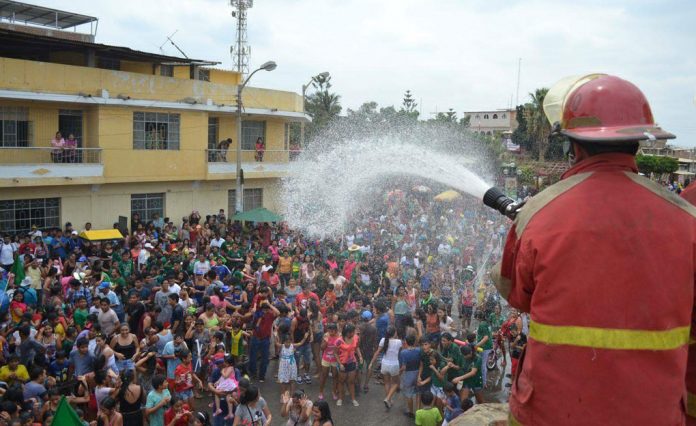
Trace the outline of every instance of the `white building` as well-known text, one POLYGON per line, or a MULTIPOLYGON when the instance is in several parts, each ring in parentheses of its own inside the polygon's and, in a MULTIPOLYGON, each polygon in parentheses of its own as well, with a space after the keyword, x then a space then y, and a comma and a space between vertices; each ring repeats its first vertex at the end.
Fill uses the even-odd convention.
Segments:
POLYGON ((498 109, 494 110, 465 111, 463 115, 470 117, 470 128, 473 132, 491 136, 497 132, 512 132, 517 128, 516 109, 498 109))

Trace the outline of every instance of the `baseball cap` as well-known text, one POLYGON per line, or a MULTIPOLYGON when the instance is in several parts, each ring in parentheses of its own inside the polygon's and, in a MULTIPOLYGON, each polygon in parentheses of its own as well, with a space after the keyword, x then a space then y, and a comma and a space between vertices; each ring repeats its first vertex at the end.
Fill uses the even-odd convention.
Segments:
POLYGON ((362 319, 367 321, 371 320, 373 316, 371 311, 366 310, 362 312, 361 317, 362 319))
POLYGON ((151 245, 153 244, 147 243, 145 243, 144 248, 148 249, 152 249, 155 248, 151 245))
POLYGON ((99 286, 99 288, 103 289, 105 288, 109 288, 111 284, 111 283, 107 281, 103 281, 99 286))

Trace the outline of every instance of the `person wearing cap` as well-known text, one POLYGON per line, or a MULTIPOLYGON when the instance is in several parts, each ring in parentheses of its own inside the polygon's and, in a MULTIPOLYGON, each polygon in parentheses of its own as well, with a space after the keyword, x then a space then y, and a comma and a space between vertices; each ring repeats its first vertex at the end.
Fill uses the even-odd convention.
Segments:
POLYGON ((613 75, 593 74, 565 79, 550 89, 543 104, 554 134, 567 138, 564 146, 573 164, 556 183, 528 200, 518 212, 508 235, 501 262, 493 269, 497 288, 512 306, 530 314, 528 342, 513 383, 510 401, 511 422, 524 425, 649 424, 685 424, 685 413, 696 416, 691 402, 696 396, 696 369, 687 369, 686 351, 696 332, 692 324, 696 247, 696 208, 638 173, 635 156, 642 141, 671 139, 675 136, 656 126, 647 98, 634 84, 613 75), (649 383, 649 393, 641 383, 649 383))

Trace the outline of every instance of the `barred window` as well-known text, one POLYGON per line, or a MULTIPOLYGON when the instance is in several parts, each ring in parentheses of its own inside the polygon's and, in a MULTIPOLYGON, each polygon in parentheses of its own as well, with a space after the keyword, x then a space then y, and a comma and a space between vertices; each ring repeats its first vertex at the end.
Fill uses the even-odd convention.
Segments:
POLYGON ((32 145, 32 124, 29 120, 29 109, 26 107, 18 107, 0 106, 0 147, 26 147, 32 145))
POLYGON ((254 150, 257 139, 261 137, 264 142, 266 141, 265 135, 266 129, 266 121, 242 121, 242 150, 254 150))
POLYGON ((173 71, 174 67, 171 65, 160 65, 160 75, 162 76, 173 77, 173 71))
MULTIPOLYGON (((256 208, 263 207, 263 188, 254 188, 248 189, 244 188, 244 211, 248 211, 256 208)), ((228 210, 232 215, 236 210, 236 190, 228 190, 228 210)))
POLYGON ((29 232, 33 226, 43 230, 56 227, 60 229, 60 198, 41 198, 39 199, 9 200, 0 200, 0 234, 16 234, 29 232))
POLYGON ((144 223, 148 222, 152 219, 154 214, 157 213, 161 218, 165 217, 164 211, 165 211, 165 193, 148 193, 144 194, 131 194, 131 218, 136 212, 144 223))
POLYGON ((159 150, 178 150, 180 142, 180 115, 172 113, 133 112, 133 149, 159 150))

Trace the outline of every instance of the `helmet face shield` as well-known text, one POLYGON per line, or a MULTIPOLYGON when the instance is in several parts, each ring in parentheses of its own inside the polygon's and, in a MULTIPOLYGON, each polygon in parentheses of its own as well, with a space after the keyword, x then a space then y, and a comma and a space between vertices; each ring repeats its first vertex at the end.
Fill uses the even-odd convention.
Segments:
POLYGON ((569 94, 585 83, 599 77, 606 76, 606 74, 594 73, 596 74, 577 75, 566 77, 554 84, 549 90, 544 99, 543 106, 544 112, 552 127, 557 123, 561 126, 563 113, 565 106, 565 102, 569 94))

